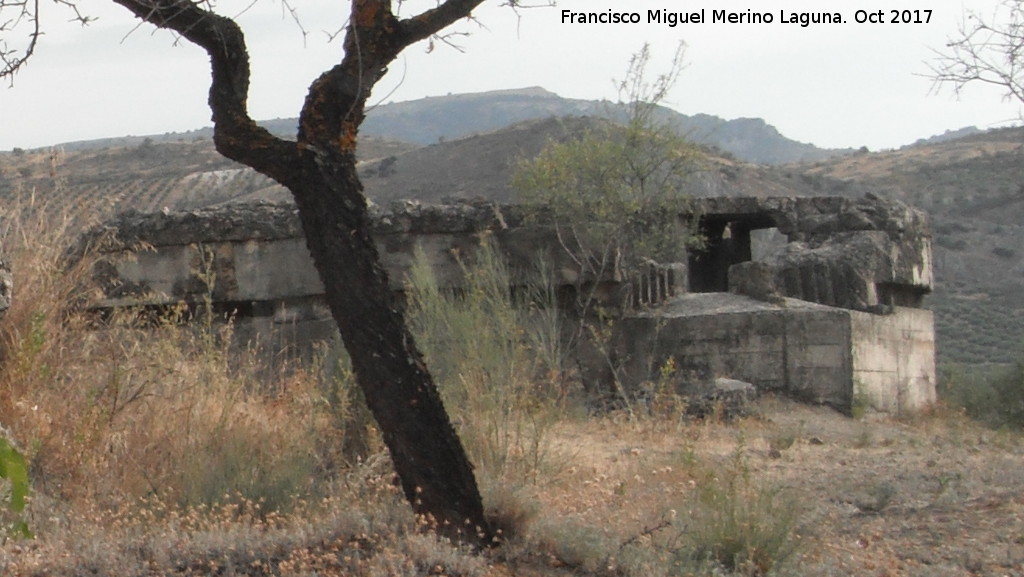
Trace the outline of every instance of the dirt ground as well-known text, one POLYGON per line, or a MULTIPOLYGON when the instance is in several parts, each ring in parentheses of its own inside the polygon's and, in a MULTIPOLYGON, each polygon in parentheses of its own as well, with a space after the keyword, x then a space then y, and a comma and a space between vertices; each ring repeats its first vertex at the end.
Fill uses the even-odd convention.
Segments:
POLYGON ((646 424, 611 418, 578 423, 557 430, 562 463, 557 482, 539 492, 544 517, 596 527, 614 527, 625 539, 659 523, 673 503, 682 502, 700 480, 693 475, 694 463, 725 463, 740 455, 755 482, 782 487, 797 497, 801 518, 799 533, 802 545, 789 573, 807 576, 909 576, 1024 575, 1024 439, 1017 433, 989 431, 959 415, 944 413, 899 420, 877 414, 854 420, 826 408, 806 406, 777 398, 759 401, 758 416, 730 424, 688 424, 676 427, 660 422, 646 424))
MULTIPOLYGON (((667 574, 672 554, 648 565, 629 564, 627 544, 644 544, 644 551, 692 551, 684 547, 666 548, 662 543, 697 526, 694 494, 739 478, 729 472, 740 470, 750 487, 781 488, 789 511, 796 511, 797 552, 774 573, 780 577, 869 576, 1024 576, 1024 433, 992 431, 948 410, 901 420, 876 414, 853 420, 830 409, 771 398, 758 401, 754 416, 731 422, 683 422, 666 416, 631 419, 624 415, 559 420, 550 433, 553 447, 534 483, 526 483, 505 510, 533 511, 521 538, 481 555, 453 549, 421 536, 381 528, 372 556, 362 550, 366 527, 407 518, 408 511, 383 470, 379 477, 388 505, 373 515, 350 515, 351 503, 343 499, 314 516, 276 524, 242 523, 234 512, 206 528, 182 532, 180 522, 150 527, 147 515, 122 527, 67 525, 78 529, 62 533, 51 526, 49 539, 0 545, 0 575, 69 575, 483 575, 487 577, 656 576, 667 574), (238 567, 237 573, 191 570, 205 566, 238 567)), ((697 575, 717 575, 722 572, 695 571, 697 575)))

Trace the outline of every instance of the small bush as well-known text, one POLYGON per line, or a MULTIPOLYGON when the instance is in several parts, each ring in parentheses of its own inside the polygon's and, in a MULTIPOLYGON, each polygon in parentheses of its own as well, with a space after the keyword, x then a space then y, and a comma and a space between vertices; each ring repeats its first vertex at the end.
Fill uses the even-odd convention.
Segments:
POLYGON ((1016 251, 1012 249, 997 246, 990 251, 996 256, 1006 259, 1011 259, 1016 256, 1016 251))
POLYGON ((938 388, 938 397, 952 407, 963 410, 967 415, 992 427, 1006 427, 1019 428, 1024 427, 1024 361, 1008 366, 985 367, 973 366, 946 366, 942 370, 938 388))
POLYGON ((688 574, 698 567, 717 567, 747 576, 761 576, 773 573, 797 552, 798 546, 796 531, 799 520, 799 507, 797 501, 781 489, 757 485, 751 478, 741 443, 731 461, 721 470, 709 470, 699 479, 693 501, 687 504, 686 513, 674 521, 681 530, 681 546, 675 550, 674 568, 677 574, 688 574))
POLYGON ((947 236, 937 235, 934 242, 939 246, 954 251, 961 251, 967 248, 968 244, 966 240, 958 238, 952 238, 947 236))

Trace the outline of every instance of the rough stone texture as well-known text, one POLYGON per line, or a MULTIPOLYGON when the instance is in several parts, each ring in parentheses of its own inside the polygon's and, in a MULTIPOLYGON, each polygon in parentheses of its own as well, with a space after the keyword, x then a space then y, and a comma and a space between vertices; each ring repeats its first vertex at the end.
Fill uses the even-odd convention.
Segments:
MULTIPOLYGON (((618 380, 610 372, 608 358, 581 343, 578 354, 586 387, 594 393, 609 392, 617 381, 631 394, 640 390, 666 359, 673 356, 679 369, 676 380, 681 391, 707 386, 720 377, 752 382, 760 391, 775 391, 849 412, 856 395, 862 394, 878 409, 900 412, 917 409, 934 400, 934 341, 931 313, 916 309, 931 286, 931 239, 925 214, 899 203, 870 196, 863 198, 700 198, 690 205, 708 241, 706 249, 689 254, 686 262, 651 266, 635 277, 612 269, 600 278, 583 278, 542 218, 527 218, 524 208, 469 201, 442 207, 404 201, 373 210, 375 240, 393 289, 401 291, 417 249, 423 252, 443 287, 459 288, 463 259, 486 237, 494 238, 513 270, 532 270, 541 254, 548 260, 561 293, 595 289, 604 310, 621 314, 610 361, 619 369, 618 380)), ((84 236, 77 251, 91 245, 106 253, 93 272, 105 295, 98 308, 213 301, 215 309, 235 313, 237 333, 274 351, 308 351, 310 342, 337 338, 321 299, 322 289, 292 204, 256 203, 177 213, 129 214, 84 236)))
MULTIPOLYGON (((122 213, 115 219, 86 233, 80 244, 108 250, 141 244, 156 247, 197 243, 263 241, 302 238, 303 234, 296 207, 291 202, 271 202, 261 201, 250 204, 233 203, 191 210, 144 213, 130 210, 122 213)), ((379 235, 398 234, 469 233, 523 226, 524 209, 514 206, 500 206, 485 202, 462 201, 454 204, 430 205, 412 201, 390 203, 387 207, 371 206, 372 230, 379 235)))
POLYGON ((782 249, 761 260, 733 264, 728 271, 729 290, 764 300, 782 296, 862 311, 881 312, 892 306, 919 306, 921 297, 930 291, 933 284, 931 234, 925 214, 904 204, 870 195, 859 199, 825 197, 765 199, 759 213, 750 199, 709 199, 703 208, 740 223, 753 221, 757 228, 764 228, 765 220, 788 237, 789 241, 782 249))
POLYGON ((751 383, 734 379, 719 377, 710 382, 685 391, 688 401, 686 408, 686 414, 691 417, 702 418, 713 416, 728 420, 749 415, 753 401, 757 398, 758 392, 755 386, 751 383))

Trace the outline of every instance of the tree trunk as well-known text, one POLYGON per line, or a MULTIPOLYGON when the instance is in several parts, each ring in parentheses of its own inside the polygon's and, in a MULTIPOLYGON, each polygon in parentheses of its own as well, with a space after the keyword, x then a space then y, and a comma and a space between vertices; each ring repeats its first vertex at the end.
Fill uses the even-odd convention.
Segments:
POLYGON ((369 230, 366 205, 353 162, 344 162, 330 170, 322 165, 304 174, 304 186, 292 188, 309 248, 324 285, 327 302, 351 358, 356 377, 386 443, 405 494, 417 514, 431 526, 451 539, 483 545, 492 539, 471 465, 443 406, 439 393, 407 328, 401 309, 396 301, 369 230), (332 174, 332 182, 326 182, 322 174, 332 174))
POLYGON ((472 468, 392 294, 369 229, 366 201, 356 170, 355 145, 369 93, 402 49, 469 15, 483 0, 446 0, 414 16, 399 20, 392 11, 391 0, 352 0, 343 60, 312 83, 301 114, 297 143, 277 138, 254 122, 247 110, 250 66, 244 35, 235 21, 212 12, 206 3, 177 0, 113 0, 152 25, 173 30, 207 51, 211 60, 212 81, 209 96, 214 123, 214 141, 219 152, 276 180, 290 190, 296 200, 307 243, 324 286, 327 302, 352 361, 357 381, 382 432, 406 496, 416 513, 441 533, 459 541, 488 545, 492 540, 472 468))

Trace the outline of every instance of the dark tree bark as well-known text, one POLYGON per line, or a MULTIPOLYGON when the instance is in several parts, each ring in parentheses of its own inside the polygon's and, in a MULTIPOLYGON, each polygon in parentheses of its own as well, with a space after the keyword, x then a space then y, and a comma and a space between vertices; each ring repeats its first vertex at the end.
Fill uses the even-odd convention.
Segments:
POLYGON ((352 360, 356 379, 383 434, 405 494, 415 511, 447 536, 481 546, 492 542, 473 470, 395 299, 368 228, 367 205, 355 166, 356 139, 371 89, 386 71, 386 66, 409 44, 428 37, 468 14, 483 0, 448 0, 414 17, 402 20, 395 18, 389 0, 351 0, 351 16, 344 43, 345 54, 341 62, 312 82, 304 105, 296 142, 276 138, 251 120, 246 107, 249 79, 249 61, 243 33, 233 20, 218 15, 189 0, 115 0, 152 25, 173 30, 206 50, 211 58, 212 80, 209 98, 215 127, 214 138, 219 153, 262 172, 287 187, 294 196, 309 248, 325 288, 326 300, 352 360))

